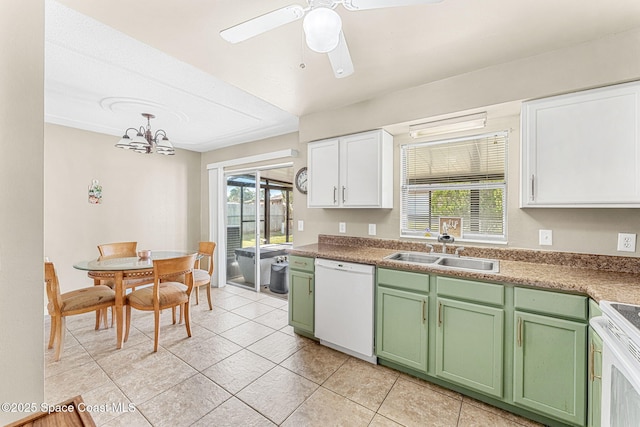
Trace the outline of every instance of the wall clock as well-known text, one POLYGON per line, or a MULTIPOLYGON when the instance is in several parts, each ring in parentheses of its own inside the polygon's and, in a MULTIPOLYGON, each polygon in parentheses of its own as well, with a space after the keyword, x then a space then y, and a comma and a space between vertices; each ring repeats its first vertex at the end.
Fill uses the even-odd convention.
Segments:
POLYGON ((308 184, 307 177, 307 167, 303 167, 296 173, 295 182, 296 188, 303 194, 307 194, 307 182, 308 184))

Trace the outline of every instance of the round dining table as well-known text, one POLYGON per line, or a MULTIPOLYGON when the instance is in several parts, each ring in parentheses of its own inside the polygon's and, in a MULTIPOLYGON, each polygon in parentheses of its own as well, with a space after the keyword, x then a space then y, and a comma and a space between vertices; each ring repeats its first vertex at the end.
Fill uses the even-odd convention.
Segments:
POLYGON ((153 260, 169 259, 194 254, 198 251, 151 251, 150 258, 142 259, 135 257, 115 257, 101 258, 78 262, 72 266, 79 270, 87 271, 88 276, 93 279, 96 285, 108 279, 113 281, 116 298, 113 316, 115 316, 116 324, 117 349, 122 348, 123 338, 123 309, 127 289, 153 283, 154 279, 153 272, 153 260))

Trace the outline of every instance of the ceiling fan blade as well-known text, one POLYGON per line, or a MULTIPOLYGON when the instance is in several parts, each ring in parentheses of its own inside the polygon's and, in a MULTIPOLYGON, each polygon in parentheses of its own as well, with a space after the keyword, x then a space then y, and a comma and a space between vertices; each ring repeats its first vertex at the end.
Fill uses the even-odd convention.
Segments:
POLYGON ((305 9, 299 5, 291 5, 273 11, 231 27, 221 31, 220 34, 222 38, 231 43, 237 43, 299 19, 305 14, 305 9))
POLYGON ((339 42, 336 48, 327 53, 336 78, 344 78, 354 73, 354 69, 350 54, 343 32, 341 30, 339 42))
POLYGON ((352 11, 391 7, 406 6, 424 4, 440 3, 443 0, 344 0, 343 4, 346 9, 352 11))

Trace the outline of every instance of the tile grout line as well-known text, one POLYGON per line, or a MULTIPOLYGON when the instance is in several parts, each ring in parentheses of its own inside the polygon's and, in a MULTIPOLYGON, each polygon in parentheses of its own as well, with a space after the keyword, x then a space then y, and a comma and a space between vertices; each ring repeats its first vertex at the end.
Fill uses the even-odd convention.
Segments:
MULTIPOLYGON (((256 319, 274 313, 278 310, 287 313, 287 310, 262 303, 258 300, 252 300, 246 304, 235 308, 231 310, 215 305, 213 310, 203 309, 194 309, 195 303, 191 309, 191 321, 192 327, 196 325, 211 334, 211 339, 219 337, 232 343, 239 348, 216 362, 203 368, 195 367, 185 359, 174 352, 179 346, 173 335, 169 341, 170 347, 160 344, 160 346, 165 355, 169 355, 194 370, 192 374, 176 383, 170 383, 167 389, 161 391, 156 394, 145 399, 140 405, 146 404, 164 393, 200 375, 208 381, 214 384, 227 394, 224 399, 219 402, 196 420, 192 423, 197 423, 216 411, 222 406, 234 399, 240 402, 252 411, 252 412, 277 425, 281 425, 287 422, 302 407, 308 403, 312 397, 322 389, 326 392, 334 394, 342 399, 346 402, 352 403, 373 413, 372 417, 366 425, 372 425, 377 416, 400 425, 405 425, 394 419, 384 415, 379 412, 381 408, 390 396, 392 391, 399 383, 401 378, 405 381, 409 382, 423 388, 430 390, 448 398, 452 398, 451 396, 436 389, 432 389, 426 385, 403 377, 402 373, 397 371, 393 371, 396 376, 392 383, 377 406, 375 410, 370 409, 357 401, 336 391, 330 389, 326 386, 327 382, 354 357, 348 355, 338 363, 327 377, 318 382, 306 376, 312 373, 310 371, 303 369, 298 372, 294 371, 297 365, 289 363, 291 369, 283 365, 283 364, 306 349, 313 351, 312 343, 305 338, 294 335, 295 341, 293 341, 289 338, 282 342, 287 343, 287 346, 295 344, 295 350, 277 362, 257 352, 261 348, 248 349, 257 343, 274 335, 275 333, 280 332, 284 335, 291 337, 292 335, 288 328, 288 323, 278 329, 268 325, 260 323, 256 319), (241 393, 257 381, 274 371, 275 367, 280 367, 287 372, 308 382, 315 386, 310 394, 301 402, 292 409, 280 423, 276 423, 266 412, 272 412, 270 416, 276 416, 277 412, 269 411, 261 412, 258 408, 253 406, 239 397, 241 393), (244 350, 252 355, 266 360, 274 364, 258 376, 254 378, 234 393, 227 389, 211 378, 204 374, 205 371, 222 362, 236 355, 244 350), (240 344, 232 339, 226 337, 221 335, 236 328, 243 327, 247 327, 258 326, 269 328, 270 332, 268 334, 246 344, 240 344), (212 314, 216 316, 219 312, 221 315, 230 314, 243 319, 244 321, 218 332, 210 329, 215 323, 210 323, 209 319, 212 319, 212 314), (251 304, 258 304, 272 309, 253 318, 248 318, 233 311, 251 304), (203 323, 194 320, 194 314, 196 318, 200 318, 203 323), (208 328, 205 323, 210 324, 208 328)), ((124 391, 105 370, 101 364, 97 361, 96 356, 102 357, 100 352, 95 354, 88 351, 88 347, 92 342, 86 338, 84 343, 71 331, 68 328, 66 332, 73 336, 82 350, 88 354, 90 361, 96 364, 114 386, 131 403, 131 398, 124 391)), ((500 414, 489 411, 481 407, 476 407, 483 412, 523 427, 527 425, 519 422, 520 420, 513 420, 500 414)), ((153 336, 150 336, 132 322, 133 329, 144 337, 144 341, 129 347, 132 348, 144 345, 149 339, 153 340, 153 336)), ((462 418, 464 401, 464 396, 460 401, 458 412, 456 425, 460 427, 462 418)), ((114 420, 126 414, 127 413, 119 413, 114 417, 104 422, 100 424, 107 424, 114 423, 114 420)), ((205 359, 191 360, 195 365, 200 366, 202 362, 209 360, 205 357, 205 359)), ((224 291, 216 291, 217 296, 216 300, 223 299, 224 291)), ((139 415, 147 422, 152 425, 151 421, 140 411, 138 410, 139 415)), ((227 292, 229 298, 236 296, 242 298, 242 296, 233 292, 227 292)), ((79 365, 75 365, 68 369, 75 369, 91 362, 88 361, 79 365)), ((265 354, 285 354, 283 353, 266 351, 265 354)), ((241 341, 243 335, 239 332, 236 338, 241 341)), ((79 326, 73 330, 83 332, 79 326)), ((270 350, 271 345, 263 348, 263 350, 270 350)), ((199 337, 200 340, 205 340, 210 338, 199 337)), ((97 390, 100 386, 91 389, 91 391, 97 390)), ((161 328, 173 325, 161 325, 161 328)), ((333 363, 326 366, 334 367, 333 363)), ((47 339, 45 335, 45 348, 47 339)), ((207 407, 213 402, 209 401, 207 407)), ((251 337, 251 331, 247 334, 251 337)), ((64 374, 66 370, 59 374, 64 374)), ((219 354, 227 353, 225 351, 219 354)), ((214 296, 212 292, 212 300, 214 296)), ((180 325, 184 328, 184 324, 180 325)))

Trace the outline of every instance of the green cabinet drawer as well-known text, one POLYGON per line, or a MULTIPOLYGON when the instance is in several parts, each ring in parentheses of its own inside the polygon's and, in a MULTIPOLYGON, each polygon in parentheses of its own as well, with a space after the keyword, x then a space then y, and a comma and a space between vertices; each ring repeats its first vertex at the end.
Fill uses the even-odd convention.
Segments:
POLYGON ((504 293, 504 286, 496 284, 487 283, 440 276, 436 278, 437 294, 440 296, 445 296, 477 302, 481 302, 494 305, 504 305, 505 300, 504 293))
POLYGON ((426 293, 429 292, 429 275, 420 273, 387 269, 380 268, 377 272, 377 281, 378 285, 390 286, 407 290, 422 292, 426 293))
POLYGON ((524 288, 515 288, 514 293, 515 309, 552 315, 584 321, 588 319, 588 298, 584 296, 565 294, 554 292, 524 288))
POLYGON ((296 256, 292 255, 289 258, 289 265, 290 269, 309 272, 314 273, 314 258, 296 256))

